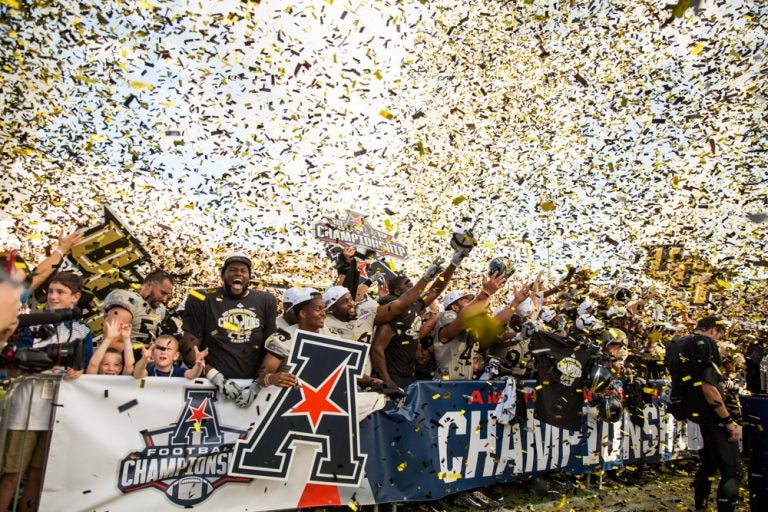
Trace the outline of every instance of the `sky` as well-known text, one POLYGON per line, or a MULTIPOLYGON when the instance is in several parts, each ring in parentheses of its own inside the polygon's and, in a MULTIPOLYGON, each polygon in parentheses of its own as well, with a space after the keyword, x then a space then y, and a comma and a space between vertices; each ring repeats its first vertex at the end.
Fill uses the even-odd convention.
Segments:
MULTIPOLYGON (((273 255, 291 251, 291 259, 323 252, 312 236, 312 224, 325 215, 342 215, 349 209, 368 214, 370 223, 409 246, 413 256, 405 267, 417 271, 437 254, 448 256, 447 237, 457 226, 475 226, 480 244, 466 265, 479 272, 492 256, 511 256, 522 274, 546 270, 553 278, 570 263, 600 269, 605 279, 642 281, 647 247, 679 243, 717 268, 747 279, 764 278, 766 216, 766 21, 768 7, 761 1, 701 2, 688 10, 660 1, 397 2, 393 1, 140 2, 3 2, 0 11, 2 47, 0 157, 5 172, 0 181, 0 242, 40 253, 60 228, 97 224, 104 202, 118 213, 162 264, 190 268, 193 281, 215 269, 220 255, 233 247, 273 255)), ((286 271, 313 274, 313 268, 289 266, 286 271)))

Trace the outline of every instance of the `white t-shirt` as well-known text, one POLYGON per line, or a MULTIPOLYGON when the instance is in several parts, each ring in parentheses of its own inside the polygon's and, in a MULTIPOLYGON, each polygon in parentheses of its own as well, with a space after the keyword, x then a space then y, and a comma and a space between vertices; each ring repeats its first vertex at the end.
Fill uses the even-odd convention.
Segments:
MULTIPOLYGON (((349 321, 343 321, 330 314, 326 317, 324 327, 320 332, 347 340, 370 344, 372 340, 375 318, 379 305, 377 301, 367 298, 356 305, 357 318, 349 321)), ((372 369, 372 365, 369 353, 364 369, 365 375, 371 375, 372 369)))
POLYGON ((436 362, 436 370, 435 375, 444 379, 453 380, 469 380, 473 378, 473 364, 478 352, 478 345, 465 329, 456 336, 443 343, 439 338, 439 332, 441 328, 453 322, 459 315, 454 311, 450 310, 441 312, 437 322, 432 332, 433 338, 434 357, 436 362))

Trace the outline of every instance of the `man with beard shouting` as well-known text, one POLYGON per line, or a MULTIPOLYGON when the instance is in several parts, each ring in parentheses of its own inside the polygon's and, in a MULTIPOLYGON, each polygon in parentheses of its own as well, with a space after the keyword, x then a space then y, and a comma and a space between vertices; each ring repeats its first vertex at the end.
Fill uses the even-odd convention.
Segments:
POLYGON ((227 256, 221 271, 223 285, 211 291, 203 290, 191 291, 186 300, 183 316, 183 329, 182 350, 185 362, 190 369, 195 364, 193 347, 197 346, 200 351, 208 349, 208 355, 206 359, 205 375, 218 389, 221 396, 230 400, 238 399, 244 390, 231 379, 253 379, 257 376, 264 354, 264 341, 276 331, 277 301, 272 294, 248 289, 252 264, 250 258, 242 253, 235 252, 227 256))

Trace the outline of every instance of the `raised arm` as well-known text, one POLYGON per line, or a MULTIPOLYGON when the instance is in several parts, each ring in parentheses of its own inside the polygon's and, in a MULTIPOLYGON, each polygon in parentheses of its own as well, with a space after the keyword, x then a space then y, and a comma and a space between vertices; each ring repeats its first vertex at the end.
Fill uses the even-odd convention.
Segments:
POLYGON ((438 275, 442 270, 442 258, 437 258, 427 269, 422 277, 410 288, 398 298, 386 304, 381 306, 377 309, 374 321, 376 325, 387 323, 399 315, 420 298, 428 283, 438 275))
POLYGON ((99 368, 106 353, 113 341, 116 341, 120 339, 119 322, 116 318, 112 318, 105 321, 103 327, 102 340, 94 352, 90 360, 85 374, 94 375, 99 373, 99 368))
POLYGON ((500 274, 496 274, 492 276, 483 275, 482 280, 482 289, 475 296, 461 311, 452 322, 440 328, 437 338, 440 342, 444 343, 461 333, 464 329, 464 322, 465 318, 476 311, 480 307, 487 307, 490 297, 500 289, 504 284, 506 279, 504 275, 500 274))
POLYGON ((148 376, 147 366, 153 350, 154 350, 154 342, 147 348, 142 348, 142 357, 135 363, 134 368, 133 375, 135 378, 140 379, 148 376))
POLYGON ((82 230, 78 229, 72 233, 65 236, 63 231, 59 236, 58 244, 50 256, 37 265, 33 272, 30 287, 30 292, 35 290, 47 280, 62 263, 66 255, 72 247, 80 243, 83 239, 84 235, 82 230))
POLYGON ((495 317, 501 324, 506 325, 516 313, 517 307, 529 297, 531 292, 531 284, 522 284, 521 286, 514 289, 514 296, 510 304, 498 312, 495 317))
POLYGON ((205 358, 208 354, 208 348, 201 352, 196 345, 193 349, 195 356, 195 365, 187 369, 184 374, 185 378, 190 379, 195 379, 201 376, 204 370, 205 366, 205 358))
POLYGON ((391 340, 394 335, 394 331, 389 324, 384 324, 377 327, 373 337, 371 353, 371 358, 374 370, 385 382, 391 380, 386 360, 385 352, 391 340))

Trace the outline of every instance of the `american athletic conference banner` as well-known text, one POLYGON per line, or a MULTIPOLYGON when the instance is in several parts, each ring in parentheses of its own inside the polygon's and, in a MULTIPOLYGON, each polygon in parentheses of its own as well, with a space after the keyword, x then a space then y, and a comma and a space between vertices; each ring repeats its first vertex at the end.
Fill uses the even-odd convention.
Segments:
POLYGON ((666 388, 662 382, 650 385, 643 426, 632 423, 627 412, 619 423, 595 422, 595 409, 585 406, 582 430, 568 431, 544 424, 534 418, 533 387, 523 385, 517 413, 504 425, 493 416, 505 384, 482 382, 420 382, 408 388, 404 406, 392 404, 360 421, 360 411, 371 412, 380 395, 354 392, 354 380, 361 370, 366 350, 365 345, 299 332, 290 361, 302 387, 283 391, 273 388, 264 389, 250 409, 243 410, 220 398, 207 380, 89 376, 62 383, 40 510, 142 510, 179 509, 263 511, 327 505, 369 504, 408 500, 428 500, 495 482, 512 481, 560 468, 579 473, 641 460, 652 463, 676 457, 686 449, 684 430, 660 407, 659 398, 666 388))
POLYGON ((362 476, 366 457, 360 452, 356 378, 361 375, 367 352, 367 345, 297 331, 289 364, 290 371, 297 375, 300 385, 291 389, 268 388, 261 391, 255 403, 245 411, 220 398, 206 379, 191 381, 181 378, 146 378, 87 376, 61 385, 40 510, 152 510, 193 507, 208 510, 270 510, 374 500, 362 476))

